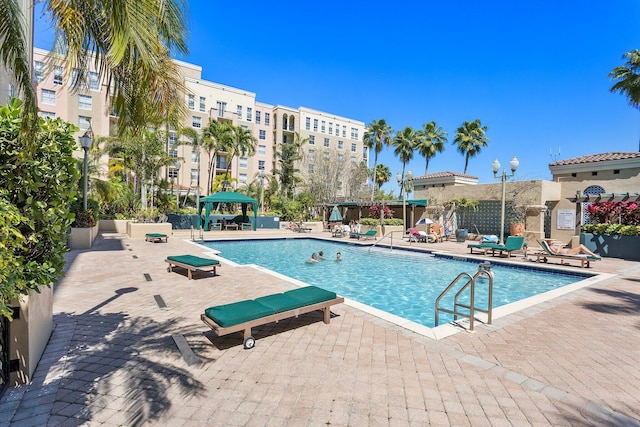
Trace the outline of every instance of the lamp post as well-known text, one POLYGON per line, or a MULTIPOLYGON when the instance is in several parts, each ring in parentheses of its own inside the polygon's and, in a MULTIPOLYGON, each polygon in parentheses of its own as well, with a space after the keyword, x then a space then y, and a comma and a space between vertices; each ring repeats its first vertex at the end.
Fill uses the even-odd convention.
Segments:
POLYGON ((260 175, 261 189, 260 199, 261 211, 262 215, 264 215, 264 179, 266 174, 263 168, 260 172, 259 177, 260 175))
POLYGON ((93 141, 91 128, 89 128, 83 135, 79 137, 79 143, 84 151, 83 174, 83 210, 86 211, 87 209, 88 177, 88 151, 91 147, 93 141))
POLYGON ((176 170, 177 173, 176 178, 176 214, 180 213, 179 212, 179 173, 181 166, 180 162, 176 161, 173 165, 176 170))
MULTIPOLYGON (((511 175, 507 176, 506 172, 507 171, 503 169, 501 177, 502 187, 501 212, 500 240, 500 244, 504 244, 505 211, 506 193, 506 181, 508 177, 515 177, 515 172, 519 165, 518 159, 514 156, 510 162, 511 175)), ((497 158, 492 162, 492 169, 494 176, 494 178, 498 178, 498 173, 501 167, 500 163, 497 158)))
POLYGON ((412 173, 409 169, 403 178, 402 174, 399 172, 397 173, 396 178, 399 185, 401 189, 403 196, 403 205, 402 209, 403 213, 403 236, 407 229, 406 224, 406 193, 408 185, 407 184, 413 177, 412 173))

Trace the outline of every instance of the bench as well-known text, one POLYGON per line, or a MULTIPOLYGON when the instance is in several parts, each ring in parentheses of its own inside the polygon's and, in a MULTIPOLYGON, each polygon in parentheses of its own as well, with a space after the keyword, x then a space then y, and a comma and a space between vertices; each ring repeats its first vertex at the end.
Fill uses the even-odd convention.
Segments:
POLYGON ((192 255, 180 255, 176 256, 168 256, 164 261, 170 265, 167 267, 168 272, 172 272, 174 266, 186 269, 188 278, 190 281, 192 278, 192 273, 198 271, 212 271, 214 276, 216 275, 216 267, 221 263, 217 260, 199 257, 192 255), (211 270, 206 270, 204 269, 211 266, 211 270))
POLYGON ((335 293, 313 286, 308 286, 281 293, 261 297, 254 300, 246 300, 224 305, 215 306, 207 308, 201 316, 201 320, 219 336, 242 331, 244 348, 249 349, 254 348, 255 342, 251 331, 253 327, 270 323, 318 310, 323 311, 323 320, 325 324, 330 324, 330 306, 344 302, 344 297, 338 297, 335 293))

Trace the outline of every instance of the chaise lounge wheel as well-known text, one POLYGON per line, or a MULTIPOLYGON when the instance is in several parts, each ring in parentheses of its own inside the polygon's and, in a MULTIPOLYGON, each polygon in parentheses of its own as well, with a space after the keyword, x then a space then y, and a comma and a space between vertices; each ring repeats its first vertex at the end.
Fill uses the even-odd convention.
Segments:
POLYGON ((247 349, 252 349, 255 345, 255 339, 251 336, 244 339, 244 348, 247 349))

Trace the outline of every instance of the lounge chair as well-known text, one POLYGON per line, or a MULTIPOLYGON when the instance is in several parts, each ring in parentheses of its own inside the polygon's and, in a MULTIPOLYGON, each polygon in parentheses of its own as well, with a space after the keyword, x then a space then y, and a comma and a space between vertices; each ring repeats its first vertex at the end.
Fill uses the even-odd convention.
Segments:
POLYGON ((160 233, 148 233, 146 234, 145 235, 145 241, 147 241, 155 243, 164 241, 166 244, 168 241, 168 237, 166 234, 160 233))
POLYGON ((576 260, 581 262, 581 268, 590 268, 590 261, 597 261, 602 259, 599 257, 586 254, 557 254, 552 251, 549 247, 547 242, 543 240, 544 241, 538 241, 543 250, 532 254, 530 254, 536 256, 536 263, 541 261, 545 263, 550 259, 555 258, 560 259, 562 264, 566 260, 576 260))
POLYGON ((357 239, 361 239, 366 240, 370 238, 375 238, 377 231, 373 229, 371 229, 364 233, 353 233, 357 239))
POLYGON ((409 233, 409 238, 410 242, 426 242, 427 238, 426 233, 424 235, 419 232, 416 228, 410 228, 408 229, 409 233))
POLYGON ((522 236, 509 236, 506 241, 504 245, 497 244, 493 243, 489 243, 469 244, 467 246, 472 254, 474 249, 482 251, 483 255, 487 255, 490 250, 493 257, 498 250, 501 257, 504 251, 508 255, 506 256, 510 257, 512 252, 521 251, 525 251, 525 257, 526 255, 526 246, 524 240, 526 239, 522 236))
POLYGON ((214 277, 216 274, 216 267, 221 263, 217 260, 209 259, 191 255, 179 255, 177 256, 168 256, 165 260, 169 265, 168 272, 172 272, 174 266, 180 267, 186 269, 188 278, 190 281, 192 278, 192 273, 196 271, 205 271, 205 267, 211 267, 214 277))
POLYGON ((335 293, 313 286, 308 286, 278 294, 274 294, 258 298, 254 300, 246 300, 224 305, 207 308, 201 316, 202 321, 220 336, 236 332, 243 331, 244 349, 252 349, 256 343, 251 331, 253 327, 274 322, 318 310, 323 312, 323 320, 325 324, 330 324, 330 306, 344 302, 344 297, 338 297, 335 293))

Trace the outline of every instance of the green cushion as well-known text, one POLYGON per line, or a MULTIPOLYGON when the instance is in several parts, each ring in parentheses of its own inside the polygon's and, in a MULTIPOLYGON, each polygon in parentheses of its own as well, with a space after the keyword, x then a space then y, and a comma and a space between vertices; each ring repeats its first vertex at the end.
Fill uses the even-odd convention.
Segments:
POLYGON ((222 327, 227 327, 246 322, 271 315, 275 313, 273 309, 253 300, 247 300, 239 302, 207 308, 204 313, 222 327))
POLYGON ((307 305, 302 301, 289 295, 286 295, 282 293, 257 298, 255 301, 260 303, 272 309, 278 313, 296 309, 307 305))
POLYGON ((185 264, 195 267, 201 267, 218 265, 220 261, 211 259, 203 258, 191 255, 181 255, 177 256, 168 256, 167 259, 173 261, 185 264))
POLYGON ((166 237, 166 234, 158 233, 147 233, 146 236, 149 237, 154 237, 158 238, 162 237, 166 237))
POLYGON ((303 305, 309 305, 326 301, 331 300, 337 298, 336 293, 332 292, 313 286, 304 287, 296 289, 285 292, 284 294, 295 299, 299 300, 305 304, 303 305))

